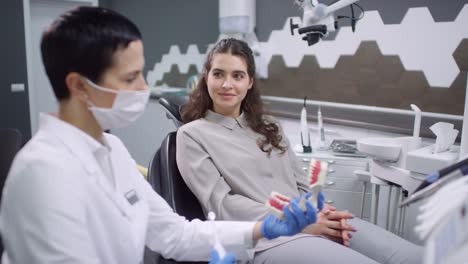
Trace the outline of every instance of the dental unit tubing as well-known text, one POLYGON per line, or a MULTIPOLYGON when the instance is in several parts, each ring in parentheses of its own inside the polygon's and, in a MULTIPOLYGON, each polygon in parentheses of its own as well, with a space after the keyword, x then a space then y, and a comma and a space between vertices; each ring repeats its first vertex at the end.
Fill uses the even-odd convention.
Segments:
POLYGON ((321 108, 319 104, 318 109, 317 117, 318 121, 318 127, 320 133, 323 127, 323 121, 322 117, 321 108))
POLYGON ((325 138, 325 134, 323 124, 323 119, 320 104, 318 107, 317 117, 318 127, 319 138, 318 136, 319 146, 319 148, 322 149, 326 149, 325 138))
POLYGON ((467 76, 467 83, 465 99, 465 105, 463 119, 463 123, 461 137, 460 153, 459 155, 460 159, 461 159, 465 158, 468 154, 468 74, 467 76))
POLYGON ((412 110, 414 110, 415 114, 414 126, 413 131, 413 137, 419 137, 420 132, 421 120, 421 111, 419 107, 413 104, 409 105, 411 106, 412 110))
POLYGON ((306 101, 307 97, 305 97, 304 100, 304 104, 302 109, 301 112, 300 122, 301 126, 301 140, 303 148, 303 153, 308 153, 312 152, 312 150, 310 142, 310 137, 308 125, 307 120, 306 101))
POLYGON ((307 115, 305 108, 304 107, 301 111, 301 136, 303 140, 303 144, 304 146, 308 146, 310 145, 309 138, 309 134, 308 130, 306 117, 307 115))

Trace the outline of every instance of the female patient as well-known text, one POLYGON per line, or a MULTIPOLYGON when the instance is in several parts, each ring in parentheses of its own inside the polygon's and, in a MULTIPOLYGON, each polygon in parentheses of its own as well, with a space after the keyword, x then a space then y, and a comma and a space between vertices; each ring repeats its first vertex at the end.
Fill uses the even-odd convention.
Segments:
MULTIPOLYGON (((177 135, 177 162, 183 178, 199 200, 205 212, 214 211, 221 220, 261 220, 269 213, 264 204, 273 190, 294 198, 307 190, 306 177, 278 123, 264 114, 260 95, 255 83, 255 65, 251 50, 246 43, 233 39, 225 39, 217 43, 207 56, 202 77, 197 87, 192 93, 182 115, 185 125, 180 128, 177 135)), ((318 222, 305 228, 302 234, 287 238, 283 237, 270 241, 258 241, 254 263, 310 263, 311 259, 315 263, 420 263, 420 248, 376 226, 356 218, 349 220, 347 225, 343 219, 352 219, 352 214, 336 211, 331 206, 319 212, 318 222), (348 232, 358 230, 352 235, 348 232)))

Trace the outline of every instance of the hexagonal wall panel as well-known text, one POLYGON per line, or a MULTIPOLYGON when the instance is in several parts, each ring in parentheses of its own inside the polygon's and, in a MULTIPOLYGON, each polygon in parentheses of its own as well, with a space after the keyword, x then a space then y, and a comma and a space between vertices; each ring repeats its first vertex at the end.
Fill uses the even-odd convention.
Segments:
MULTIPOLYGON (((341 56, 338 60, 334 69, 321 68, 315 56, 311 55, 304 56, 298 67, 288 67, 282 56, 276 55, 272 57, 269 66, 269 78, 257 80, 263 95, 268 95, 293 98, 302 98, 306 96, 312 100, 325 101, 405 109, 409 109, 409 105, 414 103, 424 111, 459 115, 463 115, 466 81, 466 73, 460 72, 449 88, 431 87, 422 71, 416 71, 406 70, 398 56, 382 54, 376 41, 361 42, 355 54, 351 55, 341 56)), ((181 74, 177 67, 172 67, 170 72, 164 75, 163 82, 171 86, 183 86, 189 74, 181 74)), ((461 53, 466 47, 468 42, 463 41, 455 54, 461 53)), ((468 64, 468 58, 456 55, 462 65, 468 64)), ((196 73, 196 67, 192 66, 189 70, 190 75, 196 73)))
POLYGON ((462 71, 468 72, 468 39, 463 39, 460 43, 457 48, 453 54, 453 56, 457 64, 457 65, 461 72, 462 71))

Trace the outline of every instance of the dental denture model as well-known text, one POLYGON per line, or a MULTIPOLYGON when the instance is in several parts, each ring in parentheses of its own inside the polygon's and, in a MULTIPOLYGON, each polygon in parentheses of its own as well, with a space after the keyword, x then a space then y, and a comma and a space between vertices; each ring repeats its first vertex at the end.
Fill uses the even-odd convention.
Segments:
MULTIPOLYGON (((328 173, 328 163, 323 161, 312 159, 309 166, 308 175, 307 180, 308 186, 313 195, 309 199, 317 209, 318 194, 322 191, 322 187, 325 182, 326 177, 328 173)), ((289 206, 291 198, 281 194, 273 191, 270 195, 269 199, 267 200, 266 205, 274 215, 275 215, 280 219, 284 219, 284 215, 283 210, 285 206, 289 206)), ((305 198, 303 197, 299 202, 300 208, 304 211, 306 210, 305 203, 305 198)))
MULTIPOLYGON (((280 219, 284 219, 284 215, 283 210, 285 206, 289 206, 291 199, 291 198, 273 191, 270 195, 269 199, 267 200, 266 205, 268 207, 272 213, 280 219)), ((306 200, 303 196, 298 204, 300 208, 304 211, 306 211, 306 207, 305 204, 306 200)))
POLYGON ((274 215, 278 217, 280 219, 284 219, 284 215, 283 211, 284 207, 289 205, 291 199, 288 197, 280 194, 276 192, 272 192, 270 195, 269 199, 267 201, 266 205, 274 215))
POLYGON ((317 207, 317 203, 318 195, 322 190, 322 187, 325 182, 326 178, 328 174, 328 163, 324 161, 314 160, 316 159, 311 159, 309 166, 307 182, 309 186, 310 191, 312 192, 312 196, 308 199, 312 202, 313 205, 317 207))
MULTIPOLYGON (((276 192, 271 192, 270 197, 266 203, 266 205, 274 215, 280 219, 284 219, 284 215, 283 210, 285 206, 289 206, 290 201, 291 203, 291 198, 276 192)), ((301 209, 305 212, 307 209, 305 205, 306 200, 305 197, 301 197, 301 199, 298 204, 301 209)))

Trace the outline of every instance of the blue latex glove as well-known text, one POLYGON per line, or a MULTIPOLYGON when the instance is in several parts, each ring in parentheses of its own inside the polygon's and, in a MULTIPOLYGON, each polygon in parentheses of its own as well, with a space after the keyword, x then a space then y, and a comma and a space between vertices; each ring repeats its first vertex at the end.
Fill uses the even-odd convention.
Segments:
MULTIPOLYGON (((294 235, 302 231, 308 225, 316 222, 317 218, 317 211, 309 200, 306 200, 305 204, 306 208, 306 212, 303 212, 298 203, 302 197, 298 197, 291 201, 290 206, 284 207, 283 211, 285 218, 284 220, 279 219, 274 215, 271 214, 266 217, 261 226, 261 232, 264 237, 268 239, 272 239, 276 238, 280 236, 289 236, 294 235)), ((310 197, 311 193, 306 194, 306 198, 310 197)), ((323 207, 323 200, 322 205, 323 207)))
POLYGON ((235 255, 231 253, 226 254, 223 259, 220 259, 217 251, 216 250, 212 250, 209 264, 235 264, 236 262, 235 255))

